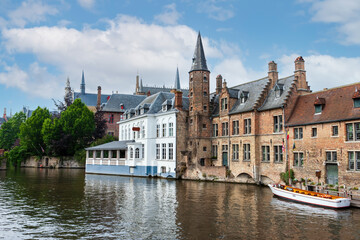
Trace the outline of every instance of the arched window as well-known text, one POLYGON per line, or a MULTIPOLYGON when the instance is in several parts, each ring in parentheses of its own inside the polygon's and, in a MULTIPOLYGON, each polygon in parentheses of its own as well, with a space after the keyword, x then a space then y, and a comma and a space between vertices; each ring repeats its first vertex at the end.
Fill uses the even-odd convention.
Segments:
POLYGON ((133 158, 133 148, 131 146, 130 151, 130 158, 133 158))
POLYGON ((139 148, 136 148, 135 151, 135 158, 138 159, 139 157, 139 148))

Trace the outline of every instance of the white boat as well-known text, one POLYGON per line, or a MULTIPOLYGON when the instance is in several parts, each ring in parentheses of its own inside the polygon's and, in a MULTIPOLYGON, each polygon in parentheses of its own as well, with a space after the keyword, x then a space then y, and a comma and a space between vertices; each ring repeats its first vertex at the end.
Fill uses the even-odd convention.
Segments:
POLYGON ((274 185, 269 184, 269 186, 274 195, 283 198, 303 203, 315 205, 324 207, 335 208, 345 208, 350 206, 351 200, 350 198, 341 197, 337 196, 309 191, 278 184, 274 185))

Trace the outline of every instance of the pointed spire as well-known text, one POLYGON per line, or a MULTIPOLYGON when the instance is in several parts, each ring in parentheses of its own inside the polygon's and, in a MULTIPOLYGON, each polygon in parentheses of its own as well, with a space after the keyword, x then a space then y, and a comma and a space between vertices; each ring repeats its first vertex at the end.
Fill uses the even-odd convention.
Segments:
POLYGON ((143 92, 143 85, 142 80, 141 78, 140 83, 139 92, 143 92))
POLYGON ((85 82, 84 73, 84 69, 82 72, 82 79, 80 87, 81 91, 81 94, 84 95, 85 93, 85 82))
POLYGON ((192 61, 192 66, 190 71, 201 70, 209 71, 207 67, 206 60, 203 48, 201 36, 199 31, 193 58, 192 61))
POLYGON ((177 66, 177 68, 175 80, 174 89, 179 90, 181 89, 180 84, 179 71, 177 66))

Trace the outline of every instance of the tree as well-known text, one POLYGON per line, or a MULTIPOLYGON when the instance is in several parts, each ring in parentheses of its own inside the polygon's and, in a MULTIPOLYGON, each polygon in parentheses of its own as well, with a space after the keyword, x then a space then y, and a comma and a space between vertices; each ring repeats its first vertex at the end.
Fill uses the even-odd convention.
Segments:
POLYGON ((25 114, 22 112, 20 112, 15 114, 15 115, 2 125, 2 127, 0 130, 0 148, 3 149, 7 150, 11 149, 14 145, 14 144, 19 137, 20 129, 20 125, 24 122, 25 122, 26 118, 25 114))
POLYGON ((95 130, 93 135, 94 139, 100 139, 104 137, 107 128, 106 121, 107 123, 106 119, 103 118, 104 114, 104 112, 97 110, 94 116, 95 124, 95 130))
POLYGON ((45 153, 46 146, 43 140, 42 131, 43 124, 46 119, 50 119, 51 117, 49 110, 45 108, 38 107, 33 113, 32 116, 27 119, 20 127, 20 144, 25 147, 30 155, 43 156, 45 153))

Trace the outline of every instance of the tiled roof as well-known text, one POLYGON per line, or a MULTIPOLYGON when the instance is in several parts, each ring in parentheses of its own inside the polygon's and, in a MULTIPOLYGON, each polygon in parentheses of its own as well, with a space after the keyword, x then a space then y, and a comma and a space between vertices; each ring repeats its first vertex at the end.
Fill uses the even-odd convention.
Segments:
MULTIPOLYGON (((151 95, 161 92, 169 92, 174 88, 159 87, 155 87, 143 86, 142 89, 142 93, 143 91, 146 95, 149 91, 150 92, 150 96, 151 95)), ((182 93, 183 91, 183 96, 188 96, 189 94, 189 90, 187 89, 181 89, 182 93)))
POLYGON ((111 142, 96 146, 87 148, 84 150, 126 150, 127 148, 127 144, 135 141, 133 140, 129 140, 125 141, 115 141, 111 142))
POLYGON ((118 94, 112 94, 110 98, 107 102, 102 109, 102 111, 107 112, 123 112, 127 109, 134 108, 147 97, 143 95, 118 94), (122 110, 120 104, 123 104, 124 108, 122 110))
POLYGON ((335 88, 303 95, 299 97, 295 106, 292 114, 286 124, 288 126, 306 125, 313 124, 330 122, 348 120, 356 119, 360 119, 360 108, 354 108, 353 95, 356 90, 360 88, 360 83, 357 83, 349 85, 335 88), (315 101, 319 98, 325 99, 322 111, 320 114, 315 114, 315 101))
MULTIPOLYGON (((95 93, 88 93, 82 94, 78 92, 74 92, 74 100, 79 98, 85 105, 90 106, 96 106, 97 104, 97 94, 95 93)), ((101 97, 101 104, 105 103, 107 102, 107 98, 111 96, 111 95, 106 94, 102 94, 101 97)))
POLYGON ((273 109, 282 107, 289 94, 290 90, 291 92, 291 87, 295 79, 294 75, 284 78, 278 80, 274 87, 270 90, 266 99, 263 104, 258 110, 260 111, 273 109), (276 95, 276 89, 282 88, 282 92, 280 96, 278 98, 276 95))

